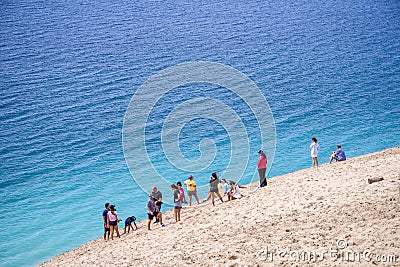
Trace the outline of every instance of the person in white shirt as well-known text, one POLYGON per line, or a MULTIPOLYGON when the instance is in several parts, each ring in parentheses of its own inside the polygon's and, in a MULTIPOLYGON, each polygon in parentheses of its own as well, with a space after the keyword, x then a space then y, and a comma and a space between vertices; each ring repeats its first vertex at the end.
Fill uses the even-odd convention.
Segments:
POLYGON ((310 145, 311 154, 312 162, 312 167, 316 166, 317 168, 318 166, 318 154, 320 147, 318 143, 317 144, 317 140, 314 136, 312 139, 312 143, 310 145))
POLYGON ((235 182, 231 180, 229 181, 230 183, 231 189, 228 193, 228 200, 230 200, 239 199, 243 197, 243 196, 240 191, 241 188, 247 188, 244 186, 240 186, 235 182))

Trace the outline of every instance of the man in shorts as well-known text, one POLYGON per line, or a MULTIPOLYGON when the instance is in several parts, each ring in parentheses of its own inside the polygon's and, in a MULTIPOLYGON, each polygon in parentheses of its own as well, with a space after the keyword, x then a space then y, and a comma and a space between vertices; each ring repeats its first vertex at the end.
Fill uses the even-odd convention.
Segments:
POLYGON ((162 214, 160 213, 155 201, 154 197, 151 195, 149 195, 149 201, 148 201, 146 206, 148 213, 148 228, 149 232, 151 230, 150 226, 152 221, 154 217, 160 222, 162 227, 165 227, 166 225, 162 223, 162 214))
POLYGON ((110 209, 110 205, 109 203, 105 203, 105 209, 102 214, 104 226, 104 239, 105 241, 107 236, 107 240, 109 239, 110 235, 110 229, 108 223, 108 217, 107 215, 110 209))
MULTIPOLYGON (((162 193, 159 191, 158 190, 156 186, 155 185, 152 189, 152 193, 151 194, 153 197, 156 205, 158 209, 158 212, 161 213, 162 197, 162 193)), ((156 217, 156 221, 153 223, 158 223, 159 221, 156 217)))

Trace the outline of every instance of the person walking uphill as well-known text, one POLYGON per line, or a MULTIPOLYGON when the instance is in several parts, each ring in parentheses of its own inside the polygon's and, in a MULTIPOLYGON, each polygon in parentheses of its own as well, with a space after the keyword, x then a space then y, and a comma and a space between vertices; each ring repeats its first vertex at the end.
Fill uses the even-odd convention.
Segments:
POLYGON ((220 194, 219 195, 218 185, 220 182, 220 180, 218 178, 216 173, 215 172, 211 174, 210 181, 210 190, 206 201, 208 201, 211 197, 213 206, 215 206, 214 199, 214 194, 218 194, 217 195, 221 201, 222 202, 224 202, 220 194))
POLYGON ((268 186, 267 185, 267 181, 265 175, 266 175, 266 171, 267 159, 266 154, 261 150, 258 151, 259 157, 257 167, 258 173, 259 171, 260 187, 268 186))

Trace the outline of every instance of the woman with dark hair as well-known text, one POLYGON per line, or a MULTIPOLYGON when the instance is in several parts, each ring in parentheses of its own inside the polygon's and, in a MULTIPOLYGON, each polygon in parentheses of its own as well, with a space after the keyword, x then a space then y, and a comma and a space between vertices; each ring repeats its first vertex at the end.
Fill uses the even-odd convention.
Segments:
POLYGON ((174 194, 174 214, 175 220, 176 222, 180 221, 180 214, 182 207, 182 202, 180 194, 180 192, 177 185, 173 184, 171 184, 171 189, 173 190, 174 194))
POLYGON ((317 142, 317 138, 313 137, 312 138, 312 143, 310 145, 311 154, 312 162, 312 167, 316 166, 317 168, 318 166, 318 154, 320 147, 318 143, 317 142))
POLYGON ((260 150, 258 151, 259 157, 257 167, 258 173, 259 171, 260 187, 268 186, 267 185, 267 181, 265 176, 266 174, 266 172, 267 158, 265 154, 262 150, 260 150))
POLYGON ((121 237, 120 236, 118 228, 118 222, 122 221, 118 219, 118 215, 116 209, 114 205, 111 205, 110 208, 110 210, 107 215, 108 215, 108 223, 110 228, 111 238, 113 241, 114 230, 116 231, 117 235, 117 237, 121 237))
POLYGON ((220 182, 220 180, 218 178, 216 172, 212 173, 212 174, 210 178, 210 188, 206 202, 207 201, 208 201, 211 197, 213 206, 215 206, 214 199, 214 194, 218 194, 217 195, 221 201, 222 202, 224 201, 219 193, 218 189, 218 185, 220 182))
POLYGON ((178 184, 176 184, 179 190, 180 194, 180 199, 182 202, 183 203, 187 204, 187 201, 186 201, 184 189, 183 190, 182 184, 179 180, 177 183, 178 184))

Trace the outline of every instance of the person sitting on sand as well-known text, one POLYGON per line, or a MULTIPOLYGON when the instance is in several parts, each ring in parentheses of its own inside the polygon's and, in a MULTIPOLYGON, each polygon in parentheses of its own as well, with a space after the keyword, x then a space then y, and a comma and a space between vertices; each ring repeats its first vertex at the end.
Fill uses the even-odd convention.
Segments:
POLYGON ((330 158, 330 162, 329 163, 331 164, 333 160, 338 161, 344 161, 346 160, 346 156, 344 150, 342 149, 340 144, 338 144, 337 147, 338 148, 336 152, 334 151, 333 150, 332 154, 330 158))
POLYGON ((180 198, 180 199, 182 202, 183 203, 187 204, 187 202, 185 196, 184 190, 182 186, 182 184, 179 180, 179 182, 177 182, 177 186, 179 190, 180 198))
POLYGON ((244 186, 240 186, 235 182, 231 180, 230 181, 230 185, 231 189, 228 193, 228 200, 230 200, 239 199, 243 197, 243 196, 240 191, 240 188, 247 188, 244 186))
POLYGON ((215 206, 214 199, 214 194, 218 194, 217 195, 221 201, 222 202, 224 201, 219 193, 218 189, 218 185, 220 182, 220 180, 218 178, 216 173, 215 172, 211 174, 209 185, 210 183, 210 188, 207 199, 205 200, 207 201, 211 198, 213 206, 215 206))
POLYGON ((267 158, 265 153, 261 150, 258 151, 259 157, 257 165, 257 169, 259 173, 260 187, 268 186, 267 185, 267 180, 265 176, 266 174, 267 158))
POLYGON ((180 214, 182 207, 182 202, 179 189, 175 184, 172 184, 171 187, 174 193, 174 214, 175 222, 181 221, 180 220, 180 214))
POLYGON ((153 195, 150 194, 149 197, 149 201, 148 201, 146 206, 148 213, 148 230, 151 230, 150 227, 152 221, 154 217, 160 222, 162 227, 163 227, 167 226, 163 224, 162 221, 162 214, 160 213, 155 201, 153 195))
POLYGON ((184 184, 187 185, 187 191, 189 198, 189 206, 191 206, 192 202, 192 196, 194 196, 197 202, 197 204, 200 204, 199 199, 197 194, 196 183, 194 181, 194 177, 191 175, 189 175, 188 178, 189 179, 185 181, 184 184))
POLYGON ((105 209, 102 214, 103 221, 104 225, 104 239, 105 241, 107 236, 107 240, 109 239, 110 235, 110 228, 108 224, 108 213, 110 209, 110 205, 109 203, 105 203, 105 209))
POLYGON ((111 238, 113 241, 114 230, 116 231, 117 235, 117 237, 121 237, 120 236, 118 228, 118 224, 121 220, 118 219, 118 215, 116 209, 114 205, 112 205, 110 206, 110 210, 108 213, 108 223, 110 227, 111 238))
POLYGON ((133 231, 138 229, 138 228, 135 222, 136 221, 136 217, 134 216, 133 216, 126 218, 125 222, 124 233, 124 234, 126 233, 126 229, 128 229, 128 234, 130 231, 131 228, 132 230, 133 231), (134 224, 136 228, 137 229, 133 229, 132 223, 134 223, 134 224))

